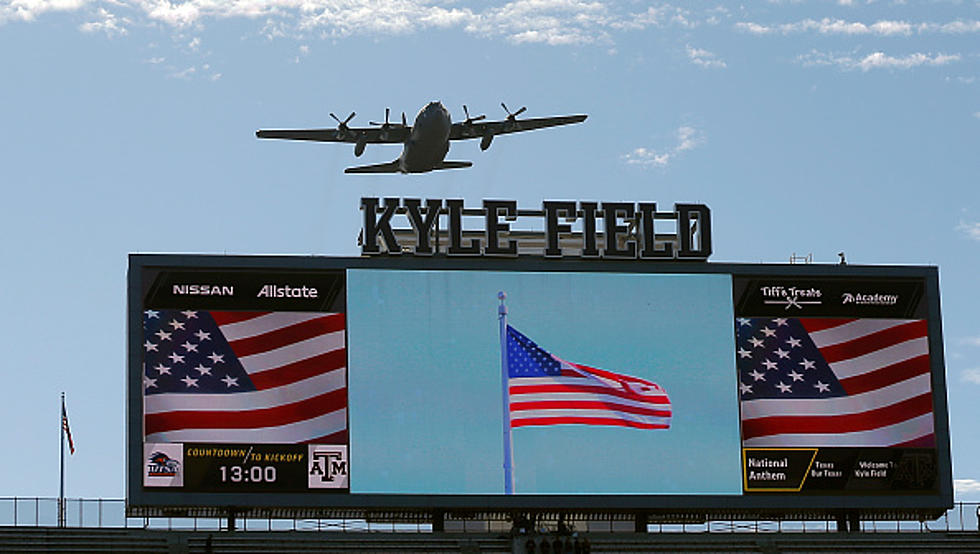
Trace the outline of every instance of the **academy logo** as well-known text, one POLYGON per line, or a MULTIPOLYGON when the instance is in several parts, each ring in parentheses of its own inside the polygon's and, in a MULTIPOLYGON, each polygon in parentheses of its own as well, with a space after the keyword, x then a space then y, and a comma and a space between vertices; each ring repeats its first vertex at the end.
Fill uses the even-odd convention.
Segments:
POLYGON ((896 305, 899 299, 898 295, 876 293, 872 294, 856 293, 844 292, 842 295, 842 304, 846 305, 850 304, 859 305, 888 306, 892 306, 896 305))
POLYGON ((349 487, 349 469, 346 445, 309 445, 308 468, 308 484, 309 488, 345 489, 349 487))

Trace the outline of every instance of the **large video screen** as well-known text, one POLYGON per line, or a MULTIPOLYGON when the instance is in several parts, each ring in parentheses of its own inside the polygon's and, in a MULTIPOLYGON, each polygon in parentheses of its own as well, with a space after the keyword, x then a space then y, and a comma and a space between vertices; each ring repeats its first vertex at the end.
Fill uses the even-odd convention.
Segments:
POLYGON ((400 508, 541 506, 613 507, 710 506, 747 509, 780 505, 829 509, 844 500, 871 505, 940 506, 948 497, 948 444, 937 308, 924 271, 813 275, 801 270, 771 272, 764 266, 672 266, 669 271, 594 271, 594 265, 558 271, 505 267, 397 268, 362 260, 270 265, 245 258, 220 269, 142 255, 131 266, 129 499, 132 505, 227 505, 400 508))
POLYGON ((367 269, 348 272, 349 327, 351 452, 358 465, 351 482, 352 492, 468 494, 505 494, 503 430, 511 436, 513 492, 517 494, 740 494, 741 488, 738 411, 730 277, 726 275, 642 275, 567 273, 390 271, 367 269), (498 295, 504 291, 509 329, 507 395, 502 394, 502 354, 498 295))

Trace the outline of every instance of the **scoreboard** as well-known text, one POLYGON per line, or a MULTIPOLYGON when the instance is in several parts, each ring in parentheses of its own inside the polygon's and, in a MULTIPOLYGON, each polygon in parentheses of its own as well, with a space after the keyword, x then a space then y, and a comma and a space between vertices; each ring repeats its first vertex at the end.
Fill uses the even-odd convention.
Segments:
POLYGON ((129 272, 128 353, 127 502, 131 514, 196 513, 194 509, 274 510, 307 514, 539 510, 637 514, 669 521, 713 517, 817 517, 854 509, 868 516, 916 519, 936 516, 953 503, 937 274, 934 267, 891 267, 584 261, 131 255, 129 272))

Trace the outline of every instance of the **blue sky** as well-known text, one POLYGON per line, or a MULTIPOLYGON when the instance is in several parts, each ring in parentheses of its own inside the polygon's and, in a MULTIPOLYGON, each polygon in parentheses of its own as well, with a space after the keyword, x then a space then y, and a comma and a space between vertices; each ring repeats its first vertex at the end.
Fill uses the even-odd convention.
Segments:
MULTIPOLYGON (((492 2, 393 0, 187 0, 0 0, 0 182, 3 186, 0 297, 0 366, 6 385, 0 392, 0 411, 9 423, 0 430, 5 456, 0 495, 56 495, 58 393, 66 390, 78 451, 71 461, 67 491, 73 496, 123 496, 125 263, 127 252, 261 253, 355 255, 359 196, 461 197, 474 206, 482 198, 512 198, 533 207, 546 198, 707 203, 714 217, 714 261, 785 262, 791 254, 812 254, 816 263, 834 263, 840 250, 855 264, 932 264, 940 267, 954 462, 959 499, 980 499, 980 402, 980 330, 975 278, 980 272, 980 40, 980 5, 975 1, 778 1, 744 4, 531 0, 492 2), (498 103, 528 107, 527 116, 588 113, 581 125, 498 138, 486 153, 474 143, 454 143, 449 158, 475 161, 471 169, 413 176, 348 176, 341 170, 355 161, 349 146, 256 141, 256 128, 329 126, 329 113, 357 113, 354 124, 380 119, 386 107, 410 117, 429 100, 441 100, 459 120, 464 102, 474 114, 504 115, 498 103)), ((397 158, 398 148, 376 146, 356 161, 375 164, 397 158)))

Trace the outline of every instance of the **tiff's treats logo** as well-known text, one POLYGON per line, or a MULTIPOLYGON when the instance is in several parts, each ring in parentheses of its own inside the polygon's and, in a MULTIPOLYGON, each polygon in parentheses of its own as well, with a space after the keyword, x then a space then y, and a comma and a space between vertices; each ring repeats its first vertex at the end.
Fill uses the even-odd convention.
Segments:
POLYGON ((893 306, 897 304, 899 297, 898 295, 874 293, 875 294, 868 294, 844 292, 842 295, 842 304, 845 305, 849 304, 860 305, 889 306, 893 306))
POLYGON ((786 310, 793 308, 802 310, 807 305, 821 305, 823 293, 820 289, 813 287, 777 286, 766 286, 760 287, 760 291, 764 299, 763 302, 768 305, 784 305, 786 310))
POLYGON ((151 487, 183 487, 183 443, 145 443, 144 450, 145 469, 144 474, 144 486, 151 487))
POLYGON ((343 489, 348 488, 349 476, 349 469, 346 445, 309 445, 308 468, 308 488, 328 488, 343 489))

